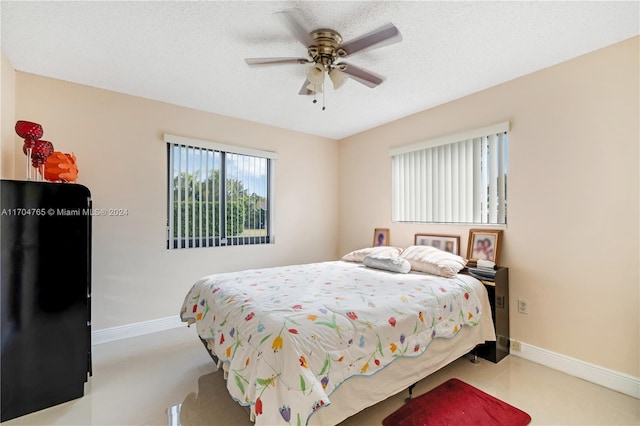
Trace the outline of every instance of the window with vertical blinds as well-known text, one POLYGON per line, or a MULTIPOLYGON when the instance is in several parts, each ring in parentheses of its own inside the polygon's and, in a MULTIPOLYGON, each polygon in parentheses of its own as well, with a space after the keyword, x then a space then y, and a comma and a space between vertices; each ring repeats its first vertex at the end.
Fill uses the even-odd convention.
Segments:
POLYGON ((422 142, 390 150, 392 161, 392 221, 397 222, 465 223, 476 224, 507 224, 507 146, 509 123, 505 122, 492 126, 434 140, 422 142))
POLYGON ((273 176, 276 157, 274 153, 208 142, 166 134, 168 168, 167 249, 174 249, 256 244, 265 244, 273 242, 273 207, 273 176))

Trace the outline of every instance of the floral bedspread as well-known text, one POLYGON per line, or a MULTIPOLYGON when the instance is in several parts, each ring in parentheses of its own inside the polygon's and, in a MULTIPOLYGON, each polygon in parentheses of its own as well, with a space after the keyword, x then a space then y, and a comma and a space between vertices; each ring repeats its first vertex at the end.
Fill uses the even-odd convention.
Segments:
POLYGON ((196 282, 187 295, 181 310, 181 320, 195 323, 200 337, 208 341, 219 359, 229 364, 227 387, 232 397, 243 405, 252 405, 256 424, 306 424, 313 412, 330 403, 330 395, 342 382, 356 375, 373 375, 400 357, 421 355, 433 339, 454 337, 463 326, 477 326, 482 314, 480 300, 471 287, 459 278, 445 278, 424 274, 398 274, 371 269, 357 263, 338 261, 210 275, 196 282))

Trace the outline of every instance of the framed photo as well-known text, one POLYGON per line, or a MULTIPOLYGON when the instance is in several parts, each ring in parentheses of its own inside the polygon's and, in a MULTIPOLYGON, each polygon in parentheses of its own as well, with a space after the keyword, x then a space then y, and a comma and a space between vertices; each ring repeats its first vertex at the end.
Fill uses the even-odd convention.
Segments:
POLYGON ((499 264, 501 245, 503 230, 471 229, 469 235, 467 254, 467 260, 476 262, 481 259, 493 261, 497 265, 499 264))
POLYGON ((374 247, 379 246, 387 246, 389 245, 390 235, 390 230, 386 228, 377 228, 374 230, 373 245, 374 247))
POLYGON ((452 253, 458 255, 460 254, 460 237, 451 235, 423 234, 415 234, 414 241, 414 245, 422 245, 431 246, 447 252, 452 253))

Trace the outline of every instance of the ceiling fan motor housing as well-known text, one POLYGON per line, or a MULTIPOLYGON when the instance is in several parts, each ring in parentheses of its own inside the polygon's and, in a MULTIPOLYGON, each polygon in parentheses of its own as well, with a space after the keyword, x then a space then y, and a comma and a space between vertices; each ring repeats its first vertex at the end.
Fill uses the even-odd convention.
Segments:
POLYGON ((315 63, 319 63, 327 68, 331 67, 336 60, 346 54, 343 50, 338 48, 342 42, 342 37, 337 31, 330 29, 319 29, 310 33, 310 34, 314 41, 314 45, 308 46, 308 53, 310 57, 315 63))

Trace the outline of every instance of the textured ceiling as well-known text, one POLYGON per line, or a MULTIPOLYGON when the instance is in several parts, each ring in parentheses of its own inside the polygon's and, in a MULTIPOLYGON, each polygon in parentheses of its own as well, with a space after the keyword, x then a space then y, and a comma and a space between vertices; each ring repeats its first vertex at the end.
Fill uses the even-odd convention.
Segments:
POLYGON ((17 70, 120 92, 322 136, 339 139, 495 85, 631 37, 639 34, 639 2, 362 2, 341 1, 267 2, 220 1, 212 2, 1 2, 2 52, 17 70), (386 77, 386 82, 373 90, 351 79, 339 90, 327 89, 325 112, 309 97, 297 95, 305 77, 305 65, 290 65, 250 68, 242 61, 246 57, 306 57, 306 49, 289 32, 274 12, 296 9, 309 30, 327 26, 340 32, 346 42, 392 21, 400 30, 404 41, 353 56, 348 61, 386 77))

